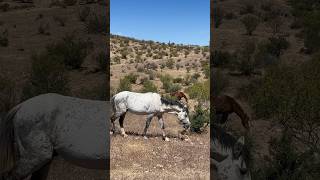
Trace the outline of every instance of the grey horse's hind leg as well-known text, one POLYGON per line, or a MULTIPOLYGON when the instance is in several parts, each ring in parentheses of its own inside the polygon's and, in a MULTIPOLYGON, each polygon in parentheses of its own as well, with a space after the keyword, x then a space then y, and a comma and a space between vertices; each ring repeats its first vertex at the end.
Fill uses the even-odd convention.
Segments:
POLYGON ((16 166, 11 173, 13 177, 13 179, 23 179, 25 178, 42 167, 48 163, 52 160, 53 152, 53 148, 49 137, 43 132, 35 131, 31 131, 28 136, 24 137, 19 137, 20 142, 18 142, 19 146, 20 157, 18 161, 16 166), (26 146, 22 146, 22 144, 28 145, 26 146))
POLYGON ((169 138, 167 137, 166 136, 164 123, 163 119, 163 115, 161 114, 159 115, 158 116, 158 120, 160 127, 162 131, 162 134, 163 140, 168 141, 169 141, 169 138))
POLYGON ((147 138, 147 136, 146 136, 148 128, 149 128, 151 121, 154 116, 154 114, 151 114, 147 116, 146 125, 145 126, 143 135, 146 140, 147 138))
POLYGON ((121 115, 119 119, 119 122, 121 130, 121 135, 125 137, 127 137, 127 136, 124 129, 123 124, 126 113, 125 113, 121 115))
POLYGON ((50 161, 38 170, 36 172, 32 173, 31 179, 29 180, 46 180, 49 172, 51 161, 50 161))

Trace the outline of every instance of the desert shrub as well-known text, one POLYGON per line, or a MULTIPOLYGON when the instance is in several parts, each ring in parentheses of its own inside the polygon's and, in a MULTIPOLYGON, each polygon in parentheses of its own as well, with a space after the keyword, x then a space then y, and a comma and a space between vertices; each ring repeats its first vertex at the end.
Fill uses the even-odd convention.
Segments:
POLYGON ((174 78, 173 81, 175 83, 182 83, 183 81, 184 80, 180 77, 176 77, 178 78, 174 78))
POLYGON ((189 95, 191 99, 196 99, 200 101, 204 101, 209 99, 210 97, 210 83, 208 79, 207 81, 201 82, 196 83, 192 85, 193 86, 187 88, 186 91, 189 95))
POLYGON ((49 29, 50 31, 50 27, 49 23, 47 23, 41 22, 38 28, 38 33, 41 34, 46 35, 50 35, 49 29))
POLYGON ((210 121, 210 111, 206 109, 204 109, 201 105, 197 105, 196 107, 195 105, 195 112, 191 114, 190 118, 191 126, 191 131, 195 132, 200 133, 203 131, 203 127, 208 125, 210 121))
POLYGON ((198 73, 196 73, 191 76, 191 77, 195 79, 195 80, 199 80, 198 79, 201 75, 198 73))
POLYGON ((107 71, 107 55, 105 51, 100 51, 96 56, 96 58, 95 58, 98 65, 100 71, 105 72, 107 71))
POLYGON ((69 84, 69 79, 66 72, 65 67, 58 56, 53 55, 45 52, 37 55, 36 54, 32 55, 31 60, 32 58, 32 63, 31 68, 30 77, 28 81, 23 89, 23 93, 22 98, 24 100, 41 94, 48 93, 56 93, 66 95, 70 92, 68 84, 69 84))
POLYGON ((233 67, 237 69, 241 74, 249 76, 253 74, 255 71, 255 70, 257 63, 255 57, 254 59, 254 54, 256 50, 256 45, 254 41, 249 40, 247 41, 246 41, 243 47, 237 54, 236 60, 233 65, 233 67))
POLYGON ((77 2, 77 0, 63 0, 63 3, 68 6, 72 6, 76 4, 77 2))
POLYGON ((0 75, 0 112, 7 112, 12 108, 13 108, 16 103, 17 98, 16 95, 16 87, 15 82, 11 80, 8 76, 9 75, 0 75))
POLYGON ((83 7, 79 9, 79 17, 80 21, 85 22, 86 21, 88 16, 89 16, 91 10, 90 7, 86 6, 84 7, 83 7))
POLYGON ((240 10, 240 15, 249 14, 253 14, 255 11, 254 1, 248 0, 244 1, 243 0, 243 4, 240 10))
POLYGON ((118 88, 117 90, 118 92, 125 91, 131 91, 132 87, 130 80, 126 75, 125 77, 120 79, 120 83, 118 88))
POLYGON ((281 53, 282 55, 283 50, 285 50, 289 47, 289 43, 284 37, 280 37, 280 36, 278 37, 273 37, 269 38, 270 43, 268 44, 267 45, 267 49, 270 54, 276 56, 276 57, 280 57, 281 53))
POLYGON ((232 56, 229 52, 225 51, 215 50, 213 54, 213 66, 216 67, 224 67, 229 64, 232 58, 232 56))
POLYGON ((140 91, 143 92, 158 92, 157 88, 152 81, 148 80, 146 81, 144 81, 142 90, 140 91))
POLYGON ((168 59, 166 62, 166 66, 170 69, 173 69, 175 61, 172 59, 168 59))
POLYGON ((5 47, 7 47, 9 45, 8 34, 8 30, 3 30, 5 31, 1 32, 0 37, 0 46, 5 47))
POLYGON ((301 65, 296 67, 281 65, 268 68, 264 78, 257 82, 251 85, 246 89, 248 94, 247 96, 251 105, 253 108, 258 118, 272 118, 286 128, 295 133, 295 138, 303 143, 307 147, 314 149, 320 149, 319 144, 315 142, 315 139, 320 139, 318 131, 320 124, 318 120, 320 108, 320 98, 318 95, 320 92, 320 84, 318 80, 320 76, 318 69, 320 68, 319 58, 315 58, 314 60, 308 61, 301 65))
POLYGON ((180 88, 182 88, 180 84, 177 84, 173 83, 168 86, 167 87, 166 89, 165 87, 165 92, 167 93, 176 92, 180 90, 182 89, 180 88))
POLYGON ((89 41, 82 40, 78 38, 73 34, 68 34, 60 41, 56 43, 48 45, 47 48, 48 53, 52 56, 58 56, 68 68, 75 69, 79 69, 87 55, 87 51, 90 46, 90 45, 89 41))
POLYGON ((56 21, 59 25, 63 27, 64 26, 65 26, 67 20, 66 17, 58 16, 53 16, 54 21, 56 21))
POLYGON ((263 167, 259 168, 258 170, 254 171, 253 175, 254 179, 261 180, 269 179, 280 180, 301 180, 318 179, 320 176, 319 170, 320 164, 319 160, 315 159, 314 152, 310 151, 305 151, 301 152, 294 146, 293 135, 286 131, 285 130, 279 139, 273 138, 271 139, 269 149, 270 154, 271 158, 265 158, 263 167))
POLYGON ((166 74, 167 75, 164 75, 160 76, 160 79, 162 83, 162 87, 165 91, 166 93, 173 92, 177 91, 181 89, 181 86, 178 84, 173 83, 173 80, 171 76, 166 74))
POLYGON ((258 17, 252 14, 247 14, 249 15, 245 15, 241 20, 241 21, 245 27, 246 29, 247 35, 250 35, 251 36, 253 32, 257 27, 258 26, 260 21, 258 17))
POLYGON ((211 80, 212 78, 213 85, 213 89, 211 89, 211 94, 214 96, 220 95, 225 89, 229 84, 228 78, 226 78, 220 70, 216 70, 212 69, 213 73, 211 74, 213 74, 211 80))
POLYGON ((106 16, 105 14, 101 15, 101 14, 92 13, 87 19, 85 22, 85 28, 87 32, 87 33, 91 34, 95 34, 106 33, 107 29, 107 21, 106 16))
POLYGON ((120 64, 121 62, 121 60, 119 56, 116 56, 112 58, 113 60, 113 62, 117 63, 115 64, 120 64))
POLYGON ((124 77, 129 80, 130 83, 135 84, 137 80, 137 79, 139 76, 139 75, 132 73, 131 73, 128 75, 124 77))
POLYGON ((210 76, 210 68, 209 64, 207 64, 203 66, 203 73, 205 76, 205 78, 209 78, 210 76))

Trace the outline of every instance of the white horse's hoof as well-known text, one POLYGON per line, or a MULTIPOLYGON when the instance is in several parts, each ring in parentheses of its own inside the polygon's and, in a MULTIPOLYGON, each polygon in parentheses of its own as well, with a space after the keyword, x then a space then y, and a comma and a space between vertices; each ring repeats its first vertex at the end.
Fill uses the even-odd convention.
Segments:
POLYGON ((146 140, 148 140, 148 137, 146 136, 142 137, 146 140))
POLYGON ((113 131, 110 131, 110 135, 114 134, 113 131))
POLYGON ((126 134, 122 134, 122 136, 125 138, 129 136, 126 134))
POLYGON ((169 141, 171 140, 167 137, 164 137, 163 140, 168 142, 169 141))

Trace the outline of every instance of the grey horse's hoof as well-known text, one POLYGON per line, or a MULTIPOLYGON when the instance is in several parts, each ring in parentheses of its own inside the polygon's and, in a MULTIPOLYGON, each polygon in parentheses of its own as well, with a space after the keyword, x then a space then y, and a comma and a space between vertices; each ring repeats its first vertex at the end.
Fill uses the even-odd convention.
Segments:
POLYGON ((148 137, 146 136, 142 137, 146 140, 148 140, 148 137))
POLYGON ((126 134, 122 134, 122 136, 125 138, 129 136, 126 134))

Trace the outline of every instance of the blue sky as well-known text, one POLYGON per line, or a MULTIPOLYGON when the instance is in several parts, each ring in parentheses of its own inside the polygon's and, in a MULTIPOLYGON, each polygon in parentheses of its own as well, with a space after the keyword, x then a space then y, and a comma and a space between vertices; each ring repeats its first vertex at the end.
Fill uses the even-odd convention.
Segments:
POLYGON ((209 45, 210 33, 210 0, 110 0, 110 30, 112 34, 114 34, 132 37, 138 39, 151 40, 163 42, 171 42, 198 45, 209 45))

